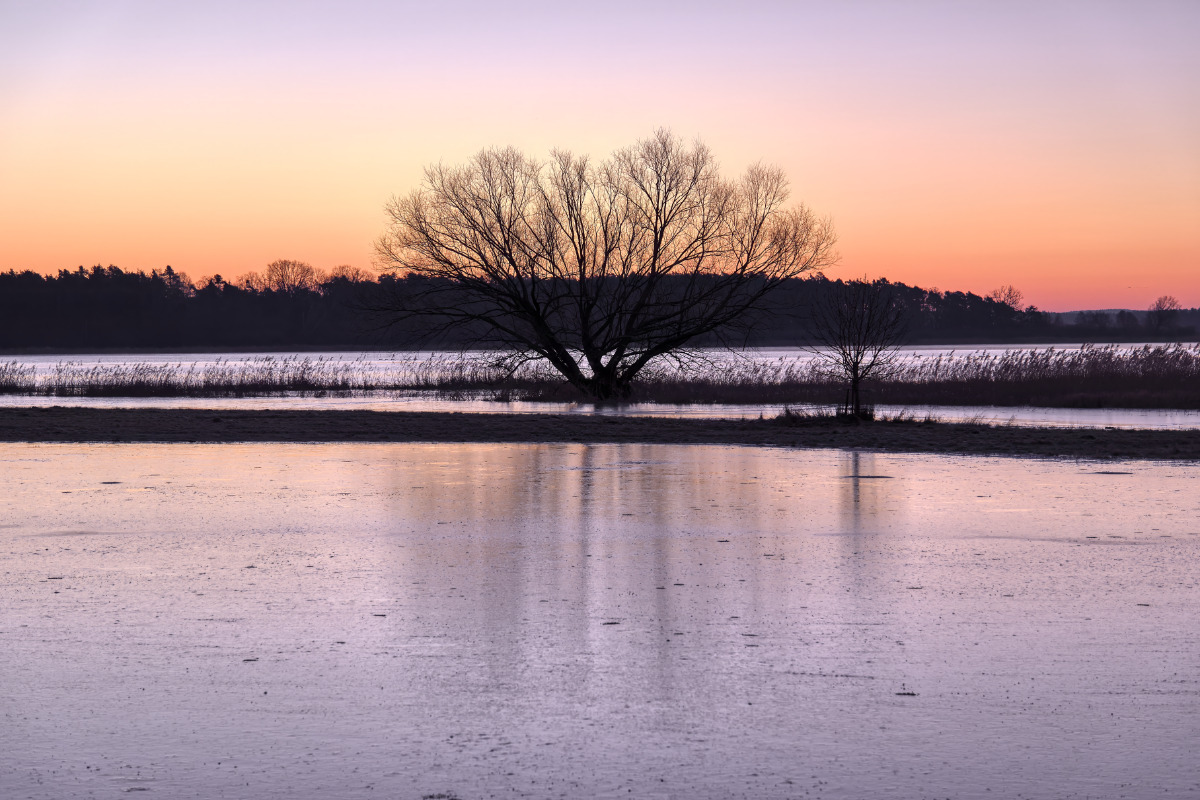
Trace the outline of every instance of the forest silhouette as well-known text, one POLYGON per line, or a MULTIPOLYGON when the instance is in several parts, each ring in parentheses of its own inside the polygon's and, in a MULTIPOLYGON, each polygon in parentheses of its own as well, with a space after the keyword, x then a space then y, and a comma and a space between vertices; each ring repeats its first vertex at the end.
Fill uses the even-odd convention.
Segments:
MULTIPOLYGON (((298 350, 444 348, 468 348, 479 336, 469 325, 438 327, 426 319, 396 322, 388 312, 398 297, 413 298, 428 290, 414 279, 343 268, 326 277, 314 271, 290 285, 272 284, 268 269, 231 282, 216 276, 195 282, 169 266, 149 273, 100 265, 44 275, 29 270, 0 272, 0 349, 81 352, 100 350, 298 350)), ((1058 316, 966 292, 929 290, 892 282, 890 289, 909 319, 908 340, 912 344, 1175 340, 1194 336, 1196 311, 1183 311, 1155 331, 1147 314, 1078 314, 1079 324, 1060 324, 1058 316)), ((748 346, 797 346, 812 343, 810 310, 814 301, 833 281, 819 274, 787 281, 772 295, 772 302, 742 335, 741 342, 748 346)))

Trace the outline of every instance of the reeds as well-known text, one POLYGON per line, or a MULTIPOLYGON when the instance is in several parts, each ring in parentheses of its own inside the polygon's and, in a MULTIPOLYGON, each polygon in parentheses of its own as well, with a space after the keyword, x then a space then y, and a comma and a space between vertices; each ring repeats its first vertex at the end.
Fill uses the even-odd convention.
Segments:
POLYGON ((15 361, 0 364, 0 394, 30 394, 35 393, 36 379, 36 368, 30 365, 25 365, 15 361))
MULTIPOLYGON (((242 397, 284 395, 356 395, 376 393, 419 393, 442 399, 587 401, 544 364, 526 363, 512 370, 484 354, 453 355, 435 354, 428 357, 379 361, 300 356, 263 356, 242 361, 216 360, 209 362, 85 364, 67 361, 42 369, 16 361, 0 364, 0 393, 66 397, 242 397)), ((1200 409, 1200 345, 1172 344, 1127 348, 1114 345, 1061 350, 1055 348, 906 357, 887 378, 864 385, 870 402, 896 404, 1164 408, 1200 409)), ((745 358, 712 359, 683 368, 664 364, 643 373, 628 398, 631 402, 762 404, 833 404, 844 397, 844 383, 817 357, 766 362, 745 358)))
POLYGON ((65 397, 159 397, 182 396, 209 397, 222 396, 241 397, 289 393, 348 392, 354 387, 345 365, 321 359, 263 357, 247 363, 232 363, 222 360, 205 363, 174 363, 92 364, 60 362, 44 375, 36 375, 28 393, 65 397))
POLYGON ((320 359, 262 357, 247 363, 233 363, 222 360, 205 363, 182 363, 85 364, 77 362, 60 362, 40 374, 34 367, 14 362, 0 365, 0 392, 61 397, 167 397, 182 396, 211 397, 218 396, 241 397, 287 393, 348 392, 354 389, 348 365, 320 359))
POLYGON ((500 368, 487 359, 437 354, 422 359, 396 360, 383 367, 363 357, 351 361, 311 356, 263 356, 241 361, 219 359, 209 362, 154 363, 146 362, 105 364, 62 361, 43 369, 16 361, 0 363, 0 393, 60 397, 247 397, 292 395, 307 396, 349 396, 383 392, 420 392, 446 398, 489 397, 499 392, 514 394, 552 391, 562 383, 545 368, 532 363, 515 370, 500 368))
MULTIPOLYGON (((1107 407, 1200 409, 1200 345, 1167 344, 1136 348, 1086 345, 1078 349, 1040 349, 942 354, 926 358, 917 353, 901 360, 885 379, 864 382, 864 394, 869 403, 894 405, 1033 406, 1094 408, 1107 407)), ((634 387, 634 399, 665 402, 775 403, 837 403, 844 398, 845 382, 819 358, 802 361, 729 363, 698 374, 652 373, 634 387)))
POLYGON ((1167 344, 1134 348, 1085 345, 1079 349, 1009 350, 1002 353, 951 354, 909 360, 885 382, 877 384, 875 401, 900 404, 1017 405, 1076 407, 1200 408, 1200 345, 1167 344))

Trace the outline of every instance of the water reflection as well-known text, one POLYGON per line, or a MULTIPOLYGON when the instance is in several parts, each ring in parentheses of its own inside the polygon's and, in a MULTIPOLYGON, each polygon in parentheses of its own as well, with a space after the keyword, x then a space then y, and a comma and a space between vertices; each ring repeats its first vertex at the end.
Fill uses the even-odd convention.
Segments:
POLYGON ((846 490, 843 501, 844 513, 848 520, 850 531, 861 532, 864 518, 873 523, 885 517, 881 512, 890 499, 887 489, 893 476, 881 474, 876 464, 876 454, 871 452, 849 451, 842 454, 847 466, 844 483, 846 490))
POLYGON ((1041 795, 1046 788, 1111 797, 1129 785, 1178 796, 1200 783, 1190 748, 1200 732, 1198 695, 1188 688, 1200 650, 1192 631, 1200 591, 1193 576, 1200 543, 1194 465, 1128 462, 1119 469, 1067 462, 712 447, 533 445, 422 445, 46 446, 0 446, 0 699, 7 723, 0 730, 0 795, 38 797, 147 788, 168 796, 631 796, 871 797, 1041 795))

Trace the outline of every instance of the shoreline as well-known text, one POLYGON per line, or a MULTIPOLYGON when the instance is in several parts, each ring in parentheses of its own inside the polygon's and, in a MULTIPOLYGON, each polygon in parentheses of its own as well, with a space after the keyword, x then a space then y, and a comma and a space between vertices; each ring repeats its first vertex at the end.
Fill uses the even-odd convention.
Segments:
POLYGON ((792 422, 770 419, 742 420, 448 412, 301 410, 109 409, 68 407, 0 408, 0 442, 67 443, 239 443, 426 442, 451 443, 714 444, 903 452, 1081 458, 1091 459, 1200 460, 1200 430, 1162 430, 1043 428, 918 421, 841 422, 828 418, 806 418, 792 422))

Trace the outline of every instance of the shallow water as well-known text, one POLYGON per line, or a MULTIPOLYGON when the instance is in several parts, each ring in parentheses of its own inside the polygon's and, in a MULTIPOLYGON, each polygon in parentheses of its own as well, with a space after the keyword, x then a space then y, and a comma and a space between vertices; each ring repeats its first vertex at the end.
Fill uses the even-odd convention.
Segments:
MULTIPOLYGON (((486 413, 590 414, 725 419, 751 419, 779 416, 786 407, 781 404, 666 404, 637 403, 599 406, 587 403, 505 402, 482 400, 441 400, 422 397, 381 395, 350 397, 281 396, 248 398, 85 398, 0 395, 0 407, 166 408, 228 410, 345 410, 486 413)), ((906 406, 878 405, 875 412, 882 417, 932 418, 947 422, 978 422, 987 424, 1044 427, 1149 429, 1200 429, 1200 411, 1151 409, 1090 409, 986 406, 978 407, 922 405, 906 406)), ((836 407, 791 403, 790 409, 818 413, 832 413, 836 407)))
POLYGON ((1200 527, 1195 465, 892 455, 701 446, 431 445, 10 445, 0 448, 0 797, 108 797, 144 789, 166 797, 639 797, 1177 797, 1200 792, 1200 635, 1196 631, 1200 527))

